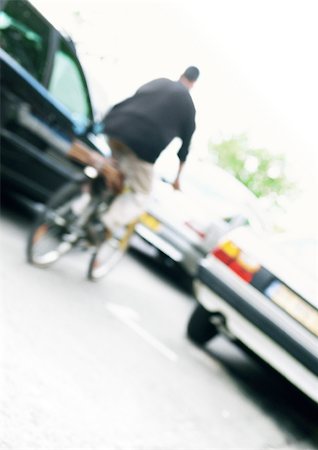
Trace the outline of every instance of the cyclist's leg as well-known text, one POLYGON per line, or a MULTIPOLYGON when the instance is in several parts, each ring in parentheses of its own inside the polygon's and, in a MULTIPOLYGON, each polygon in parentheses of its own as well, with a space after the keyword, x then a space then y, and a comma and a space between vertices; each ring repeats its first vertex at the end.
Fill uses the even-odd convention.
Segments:
POLYGON ((128 191, 118 195, 101 219, 107 230, 113 232, 118 229, 122 227, 127 225, 138 218, 144 210, 145 204, 147 200, 148 196, 142 193, 138 193, 130 191, 128 191))
POLYGON ((150 192, 152 187, 153 177, 153 164, 141 160, 124 144, 120 147, 116 140, 116 148, 112 148, 114 157, 118 162, 120 170, 124 173, 126 189, 119 195, 115 199, 109 208, 103 216, 102 220, 108 231, 113 232, 120 227, 125 226, 137 219, 144 210, 150 192))

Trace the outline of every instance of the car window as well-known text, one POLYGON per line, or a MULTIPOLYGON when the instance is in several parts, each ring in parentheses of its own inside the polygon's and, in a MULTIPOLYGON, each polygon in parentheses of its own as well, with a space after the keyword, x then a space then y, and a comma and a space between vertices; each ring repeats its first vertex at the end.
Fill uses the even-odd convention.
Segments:
POLYGON ((0 11, 0 41, 1 47, 41 83, 43 76, 47 57, 49 37, 49 27, 43 21, 40 16, 26 4, 19 1, 10 1, 6 3, 4 10, 0 11))
POLYGON ((62 41, 60 47, 56 52, 54 59, 52 74, 49 84, 49 90, 51 94, 70 110, 75 119, 85 122, 91 119, 91 112, 87 87, 84 81, 84 78, 77 61, 67 47, 62 41))

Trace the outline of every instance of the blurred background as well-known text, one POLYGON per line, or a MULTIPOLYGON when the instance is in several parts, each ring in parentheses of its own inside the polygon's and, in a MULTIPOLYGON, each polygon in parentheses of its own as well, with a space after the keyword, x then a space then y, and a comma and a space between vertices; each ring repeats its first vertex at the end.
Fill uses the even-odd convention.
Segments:
MULTIPOLYGON (((318 95, 317 88, 318 68, 314 58, 318 32, 315 23, 316 2, 311 0, 256 3, 251 0, 234 1, 172 0, 66 1, 33 0, 33 3, 57 25, 67 30, 76 44, 80 57, 92 82, 95 103, 102 113, 113 104, 130 95, 142 84, 150 79, 162 76, 177 79, 186 66, 194 64, 201 68, 201 77, 192 93, 197 109, 197 129, 193 142, 192 157, 205 156, 215 144, 231 141, 243 143, 244 150, 265 150, 269 157, 280 161, 279 167, 271 171, 270 176, 274 179, 282 175, 293 187, 284 189, 274 207, 271 200, 263 198, 265 206, 270 208, 278 230, 285 230, 298 234, 315 235, 318 229, 317 210, 317 163, 316 126, 318 95)), ((174 142, 158 163, 164 166, 177 167, 174 142)), ((250 171, 256 170, 255 163, 250 161, 250 171)))

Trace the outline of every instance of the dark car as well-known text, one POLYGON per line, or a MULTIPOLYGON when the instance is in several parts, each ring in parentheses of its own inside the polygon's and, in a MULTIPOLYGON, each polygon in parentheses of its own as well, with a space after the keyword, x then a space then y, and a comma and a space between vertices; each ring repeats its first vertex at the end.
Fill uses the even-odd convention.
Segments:
POLYGON ((93 110, 86 78, 72 41, 60 32, 27 1, 0 0, 0 25, 1 97, 1 191, 4 196, 13 194, 24 197, 35 202, 44 203, 64 183, 78 178, 81 172, 81 166, 69 160, 65 152, 58 151, 60 142, 70 142, 77 137, 101 154, 105 151, 93 140, 97 138, 92 132, 94 125, 93 110))

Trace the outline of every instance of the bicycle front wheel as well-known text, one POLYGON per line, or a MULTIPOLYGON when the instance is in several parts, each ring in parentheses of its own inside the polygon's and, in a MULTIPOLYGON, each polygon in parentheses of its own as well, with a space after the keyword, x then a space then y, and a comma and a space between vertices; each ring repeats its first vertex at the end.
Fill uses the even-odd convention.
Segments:
POLYGON ((54 263, 63 255, 70 251, 77 241, 77 236, 71 233, 70 229, 73 223, 75 223, 78 217, 78 206, 81 201, 83 204, 83 197, 88 194, 84 190, 84 185, 77 183, 69 183, 56 192, 36 221, 29 236, 27 244, 27 259, 29 263, 39 267, 46 267, 54 263))

